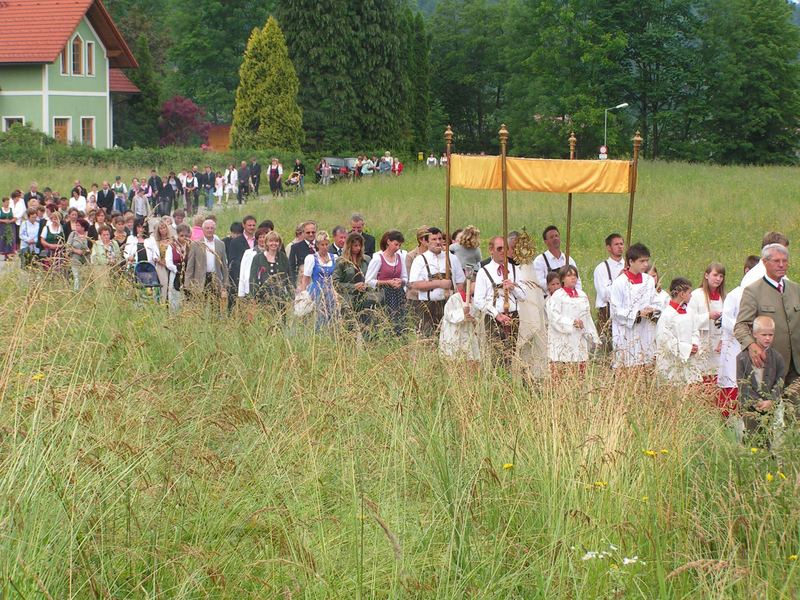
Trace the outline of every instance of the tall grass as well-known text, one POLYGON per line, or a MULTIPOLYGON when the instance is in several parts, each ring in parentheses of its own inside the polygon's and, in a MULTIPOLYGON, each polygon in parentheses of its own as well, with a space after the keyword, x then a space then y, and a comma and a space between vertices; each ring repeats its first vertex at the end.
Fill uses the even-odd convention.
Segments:
POLYGON ((797 597, 800 542, 796 439, 790 435, 779 466, 767 453, 737 446, 703 395, 656 387, 651 379, 615 376, 598 364, 583 378, 522 384, 501 373, 473 372, 464 364, 444 362, 423 340, 388 338, 361 346, 346 330, 314 335, 313 328, 256 313, 251 322, 190 308, 176 317, 125 289, 88 288, 74 295, 56 278, 23 289, 14 275, 3 281, 0 440, 0 552, 4 592, 7 597, 436 598, 686 598, 797 597))
MULTIPOLYGON (((74 295, 59 278, 30 282, 9 271, 0 282, 0 399, 0 560, 4 597, 437 598, 797 598, 800 510, 796 434, 789 435, 778 461, 763 450, 738 447, 703 395, 656 387, 650 379, 613 375, 600 363, 583 378, 525 384, 507 376, 443 361, 425 341, 387 337, 361 344, 345 329, 315 335, 309 324, 258 313, 228 319, 191 306, 175 317, 124 288, 91 287, 74 295)), ((796 168, 717 168, 646 162, 641 168, 634 236, 650 245, 663 274, 697 277, 709 260, 722 260, 735 272, 745 255, 757 251, 762 231, 777 228, 797 240, 796 168)), ((443 180, 439 171, 353 185, 341 184, 220 213, 221 228, 248 211, 273 220, 286 239, 296 223, 311 215, 325 228, 345 222, 353 210, 362 211, 373 234, 395 226, 410 235, 416 226, 442 223, 443 180)), ((576 199, 573 251, 589 289, 589 268, 602 258, 602 237, 625 224, 626 198, 583 197, 576 199)), ((564 226, 565 198, 511 193, 510 223, 537 233, 551 221, 564 226)), ((499 229, 499 194, 456 190, 453 194, 453 225, 476 224, 487 238, 499 229)), ((30 179, 64 189, 73 180, 102 179, 102 172, 35 171, 1 170, 5 188, 22 187, 30 179)))

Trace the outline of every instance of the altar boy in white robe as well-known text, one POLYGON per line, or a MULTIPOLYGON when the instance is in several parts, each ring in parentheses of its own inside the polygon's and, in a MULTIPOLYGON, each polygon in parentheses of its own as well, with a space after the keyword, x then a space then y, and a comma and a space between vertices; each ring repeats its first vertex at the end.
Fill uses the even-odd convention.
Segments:
POLYGON ((656 370, 660 378, 670 384, 680 386, 702 381, 701 365, 697 358, 700 341, 700 336, 696 320, 687 310, 687 303, 691 297, 692 289, 691 282, 684 278, 675 278, 670 285, 670 293, 671 299, 661 314, 656 327, 656 370))
POLYGON ((631 246, 626 253, 627 267, 611 287, 610 300, 614 354, 613 368, 645 366, 653 364, 655 356, 655 322, 658 316, 655 285, 653 278, 647 272, 650 259, 650 252, 644 244, 638 243, 631 246))
POLYGON ((495 236, 490 241, 491 262, 478 270, 475 285, 474 306, 485 314, 488 333, 493 344, 499 352, 502 363, 509 367, 516 346, 519 321, 517 302, 526 300, 526 290, 517 282, 517 267, 509 261, 507 274, 504 263, 505 239, 501 236, 495 236), (506 290, 508 294, 508 311, 505 306, 506 290))
POLYGON ((577 289, 578 273, 574 266, 570 265, 560 268, 559 275, 562 287, 554 292, 548 300, 548 355, 555 368, 560 364, 579 364, 582 371, 589 356, 590 344, 597 345, 601 342, 591 315, 589 299, 585 292, 577 289))

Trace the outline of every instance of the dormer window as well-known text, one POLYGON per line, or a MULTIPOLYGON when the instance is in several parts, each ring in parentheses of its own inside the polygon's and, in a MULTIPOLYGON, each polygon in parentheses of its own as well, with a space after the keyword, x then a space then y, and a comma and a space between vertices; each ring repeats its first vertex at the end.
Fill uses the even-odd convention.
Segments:
POLYGON ((72 42, 72 75, 83 75, 83 39, 78 35, 76 35, 72 42))

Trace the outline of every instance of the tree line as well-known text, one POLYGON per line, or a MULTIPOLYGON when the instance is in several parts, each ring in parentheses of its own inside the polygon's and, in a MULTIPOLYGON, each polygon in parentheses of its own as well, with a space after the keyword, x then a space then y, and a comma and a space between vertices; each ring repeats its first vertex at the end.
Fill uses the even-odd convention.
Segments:
MULTIPOLYGON (((630 151, 629 138, 637 128, 643 133, 645 157, 723 163, 796 163, 800 144, 800 31, 797 6, 784 0, 448 0, 409 2, 405 0, 333 0, 323 4, 306 0, 107 0, 107 5, 141 63, 129 76, 145 92, 119 108, 124 114, 123 144, 144 146, 156 144, 161 103, 178 94, 202 106, 209 121, 230 123, 238 104, 255 105, 247 90, 294 95, 299 111, 287 110, 291 144, 313 152, 343 152, 384 147, 400 152, 441 151, 444 126, 452 124, 458 149, 465 152, 496 151, 498 126, 505 121, 511 132, 511 153, 530 156, 565 156, 569 131, 576 131, 581 157, 595 155, 604 138, 604 119, 608 117, 608 144, 614 157, 630 151), (273 56, 274 68, 246 75, 242 60, 256 29, 264 33, 269 15, 276 17, 270 44, 261 43, 261 56, 273 56), (271 72, 292 80, 281 61, 289 61, 298 85, 258 85, 271 72), (604 110, 627 102, 625 110, 604 110)), ((241 143, 262 143, 266 138, 244 134, 241 143)), ((267 130, 259 119, 251 120, 249 128, 267 130)), ((276 139, 286 140, 285 130, 276 139)))

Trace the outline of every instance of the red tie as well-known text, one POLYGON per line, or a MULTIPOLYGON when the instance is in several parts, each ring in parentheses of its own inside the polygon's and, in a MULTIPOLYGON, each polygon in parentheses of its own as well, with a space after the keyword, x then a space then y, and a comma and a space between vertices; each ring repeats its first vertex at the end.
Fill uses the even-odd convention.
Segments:
POLYGON ((502 278, 504 274, 504 269, 502 265, 500 267, 499 265, 497 272, 499 277, 500 276, 502 278))
POLYGON ((779 292, 779 293, 783 293, 783 285, 782 281, 778 283, 777 288, 779 292))

